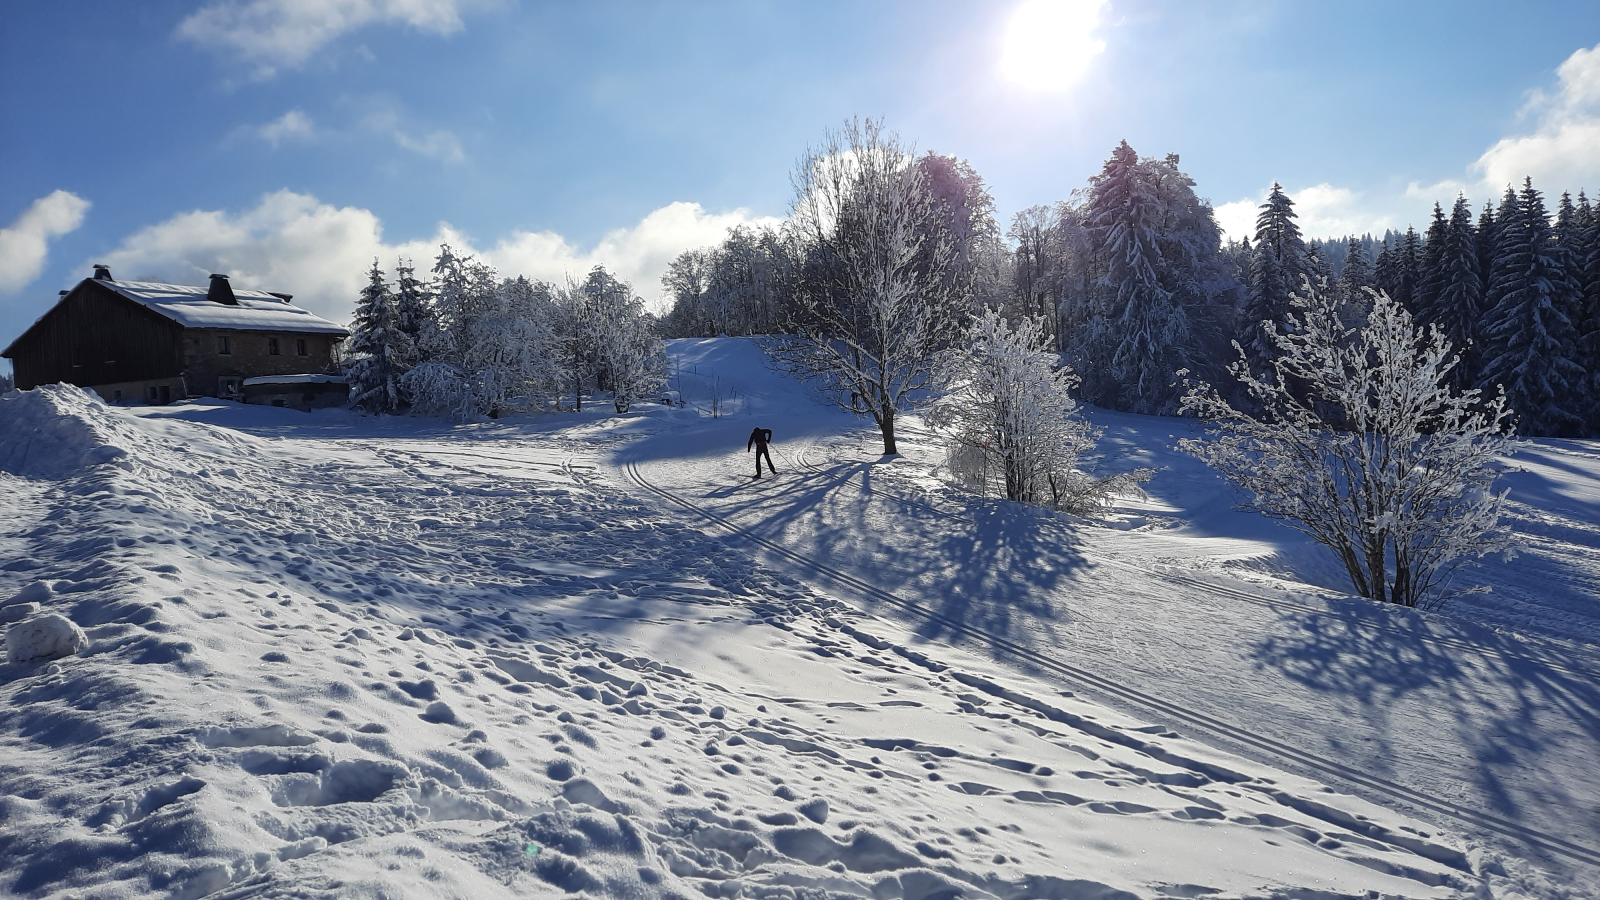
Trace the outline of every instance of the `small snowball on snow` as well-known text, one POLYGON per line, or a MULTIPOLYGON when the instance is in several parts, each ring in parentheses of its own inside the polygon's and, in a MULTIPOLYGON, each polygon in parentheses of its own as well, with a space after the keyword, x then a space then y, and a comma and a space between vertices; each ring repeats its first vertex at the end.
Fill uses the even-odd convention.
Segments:
POLYGON ((75 654, 87 644, 87 639, 83 631, 75 624, 63 616, 53 614, 32 618, 12 625, 8 628, 6 637, 8 662, 19 663, 45 659, 53 659, 75 654))

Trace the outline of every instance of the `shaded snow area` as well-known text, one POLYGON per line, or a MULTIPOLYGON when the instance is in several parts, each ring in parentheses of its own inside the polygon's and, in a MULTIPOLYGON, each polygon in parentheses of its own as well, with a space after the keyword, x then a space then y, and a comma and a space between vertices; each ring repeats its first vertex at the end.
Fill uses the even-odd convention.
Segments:
MULTIPOLYGON (((66 387, 0 397, 0 626, 53 636, 44 652, 0 666, 0 895, 26 897, 448 897, 1119 898, 1594 897, 1592 867, 1427 806, 1430 797, 1593 847, 1595 769, 1594 668, 1583 581, 1575 574, 1535 628, 1468 628, 1474 606, 1432 617, 1376 611, 1320 586, 1313 555, 1280 528, 1205 500, 1203 473, 1174 469, 1106 527, 969 499, 946 489, 913 421, 904 459, 878 463, 853 418, 827 410, 766 368, 748 340, 674 343, 682 408, 540 417, 465 426, 210 403, 127 411, 66 387), (1458 770, 1490 740, 1547 771, 1522 779, 1491 767, 1501 798, 1458 770), (743 445, 754 424, 774 429, 778 477, 752 481, 743 445), (1330 758, 1412 788, 1405 797, 1334 778, 1307 761, 1330 758), (1363 738, 1381 733, 1392 755, 1413 755, 1419 728, 1435 746, 1398 766, 1363 738), (1280 642, 1314 632, 1335 647, 1298 656, 1280 642), (1240 727, 1211 732, 1183 717, 1198 710, 1240 727), (1471 649, 1496 635, 1499 664, 1471 649), (1450 640, 1449 665, 1425 655, 1450 640), (1415 776, 1431 765, 1449 784, 1415 776)), ((1109 436, 1158 457, 1174 421, 1108 417, 1109 436)), ((1571 471, 1549 500, 1526 506, 1585 525, 1582 478, 1571 471)), ((1549 558, 1583 559, 1553 523, 1549 558)))

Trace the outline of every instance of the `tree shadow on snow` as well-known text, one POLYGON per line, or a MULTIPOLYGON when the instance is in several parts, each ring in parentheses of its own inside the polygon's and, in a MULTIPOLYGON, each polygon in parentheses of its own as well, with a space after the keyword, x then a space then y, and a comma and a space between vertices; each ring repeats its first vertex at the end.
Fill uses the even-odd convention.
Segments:
MULTIPOLYGON (((1489 629, 1472 629, 1469 646, 1449 644, 1454 622, 1410 611, 1379 608, 1365 601, 1334 603, 1326 614, 1280 613, 1277 632, 1257 641, 1249 653, 1258 672, 1272 672, 1292 680, 1341 710, 1353 737, 1362 727, 1371 729, 1358 755, 1369 756, 1375 771, 1394 770, 1394 755, 1421 744, 1434 754, 1454 745, 1465 749, 1469 758, 1437 761, 1473 779, 1494 813, 1547 831, 1565 814, 1580 831, 1593 802, 1570 785, 1571 765, 1593 755, 1592 748, 1600 739, 1600 676, 1577 661, 1555 658, 1556 667, 1530 656, 1530 649, 1509 636, 1489 629)), ((1599 830, 1592 823, 1580 843, 1589 842, 1599 830)))
MULTIPOLYGON (((874 462, 836 464, 784 482, 782 502, 740 489, 717 490, 719 509, 755 534, 870 582, 877 589, 922 602, 934 618, 918 620, 918 635, 962 644, 971 640, 954 626, 969 626, 1038 651, 1059 646, 1060 630, 1074 619, 1058 594, 1086 564, 1077 540, 1064 523, 1043 511, 1013 502, 970 503, 959 509, 940 508, 894 491, 879 491, 874 462)), ((904 611, 879 597, 864 593, 860 598, 871 611, 904 618, 904 611)))

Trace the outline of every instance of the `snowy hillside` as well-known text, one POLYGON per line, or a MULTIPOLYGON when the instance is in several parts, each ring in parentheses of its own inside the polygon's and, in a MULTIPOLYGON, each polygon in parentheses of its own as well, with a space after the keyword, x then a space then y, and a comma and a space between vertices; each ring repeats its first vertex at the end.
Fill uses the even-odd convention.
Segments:
POLYGON ((749 340, 673 343, 674 385, 688 406, 536 417, 469 426, 215 404, 116 410, 75 389, 50 388, 0 397, 0 620, 12 629, 60 615, 84 634, 78 654, 0 667, 0 894, 33 897, 463 896, 1012 897, 1593 897, 1600 858, 1600 615, 1595 598, 1600 452, 1580 442, 1540 442, 1511 481, 1528 552, 1481 575, 1496 588, 1430 618, 1344 598, 1336 574, 1293 532, 1242 512, 1203 468, 1167 448, 1183 422, 1104 414, 1106 464, 1167 467, 1105 527, 963 497, 943 486, 932 445, 910 422, 904 458, 881 463, 857 420, 814 404, 801 388, 769 372, 749 340), (744 439, 755 425, 774 429, 778 476, 752 481, 744 439))

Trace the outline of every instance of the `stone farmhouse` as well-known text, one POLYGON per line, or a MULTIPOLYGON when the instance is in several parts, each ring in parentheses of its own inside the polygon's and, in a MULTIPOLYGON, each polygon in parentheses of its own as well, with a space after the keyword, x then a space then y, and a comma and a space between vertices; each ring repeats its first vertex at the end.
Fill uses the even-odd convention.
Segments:
POLYGON ((211 275, 209 287, 115 281, 107 267, 96 265, 94 275, 61 294, 58 303, 0 354, 13 362, 17 388, 30 389, 42 384, 65 383, 92 389, 108 402, 164 404, 179 399, 206 396, 301 409, 341 405, 348 401, 348 387, 335 362, 336 345, 350 334, 345 328, 290 304, 291 294, 233 290, 226 275, 211 275))

